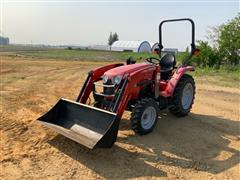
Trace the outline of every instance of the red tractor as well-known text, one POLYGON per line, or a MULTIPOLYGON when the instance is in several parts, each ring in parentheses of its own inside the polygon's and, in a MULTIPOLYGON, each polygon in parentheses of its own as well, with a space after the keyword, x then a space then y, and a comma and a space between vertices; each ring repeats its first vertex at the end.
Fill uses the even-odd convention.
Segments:
POLYGON ((162 21, 159 26, 159 49, 160 59, 152 57, 146 59, 146 62, 138 63, 130 59, 124 64, 118 63, 100 67, 89 72, 85 82, 76 101, 72 101, 64 99, 60 99, 58 103, 47 113, 38 119, 43 124, 79 143, 84 145, 89 148, 100 147, 111 147, 116 140, 120 120, 125 110, 131 111, 131 125, 133 130, 140 135, 144 135, 152 132, 157 123, 160 110, 168 108, 173 114, 179 117, 185 116, 190 112, 194 100, 195 90, 194 78, 185 72, 194 71, 194 67, 189 65, 189 61, 193 55, 199 51, 195 48, 195 31, 194 22, 190 19, 185 19, 175 19, 162 21), (176 67, 176 60, 174 54, 168 53, 162 56, 160 55, 163 48, 162 41, 162 25, 167 22, 174 22, 177 21, 189 21, 192 26, 192 34, 191 51, 190 55, 181 66, 176 67), (87 105, 86 103, 91 93, 95 101, 93 106, 87 105))

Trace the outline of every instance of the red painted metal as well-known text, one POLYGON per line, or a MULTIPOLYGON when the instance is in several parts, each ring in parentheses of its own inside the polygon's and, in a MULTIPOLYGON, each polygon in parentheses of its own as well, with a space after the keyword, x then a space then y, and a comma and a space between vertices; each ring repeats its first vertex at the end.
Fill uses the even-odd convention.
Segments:
POLYGON ((143 70, 141 69, 148 67, 152 67, 152 65, 151 64, 143 63, 136 63, 138 64, 134 64, 126 65, 122 66, 111 69, 104 73, 106 75, 110 78, 117 75, 122 75, 127 74, 138 71, 139 69, 143 70))
POLYGON ((160 91, 165 91, 166 88, 168 83, 166 81, 162 80, 163 81, 160 81, 159 87, 160 91))
POLYGON ((183 75, 184 74, 188 71, 194 71, 194 67, 192 66, 184 66, 179 68, 175 71, 175 72, 172 77, 168 82, 164 92, 162 95, 166 97, 170 97, 173 96, 174 91, 178 83, 178 82, 183 75))
MULTIPOLYGON (((124 79, 127 78, 128 82, 117 110, 117 115, 120 119, 130 99, 131 100, 138 99, 141 90, 143 86, 137 84, 140 82, 154 80, 156 75, 160 70, 159 66, 155 66, 147 63, 141 63, 137 64, 134 64, 121 66, 124 64, 113 64, 98 68, 93 70, 89 72, 91 76, 90 77, 87 83, 83 94, 79 101, 85 104, 89 96, 92 91, 93 85, 94 82, 100 80, 102 75, 106 75, 110 78, 117 75, 122 75, 124 79)), ((173 94, 178 82, 184 73, 195 70, 193 66, 187 66, 185 67, 181 67, 177 69, 174 73, 172 77, 169 81, 165 81, 161 80, 157 83, 155 83, 159 85, 160 95, 166 97, 171 97, 173 94)))
POLYGON ((128 77, 128 82, 120 104, 118 108, 117 113, 118 117, 121 117, 127 105, 129 100, 137 99, 139 96, 140 90, 143 88, 140 86, 138 86, 138 83, 145 80, 151 80, 154 78, 156 70, 159 67, 146 64, 146 65, 143 66, 136 71, 134 71, 128 74, 126 74, 126 77, 128 77))
POLYGON ((110 78, 117 75, 121 75, 127 78, 128 78, 128 83, 124 93, 123 98, 119 106, 117 113, 119 117, 121 117, 127 105, 129 100, 133 99, 137 99, 140 91, 142 88, 143 87, 136 85, 140 82, 147 80, 151 80, 154 78, 154 74, 156 71, 157 67, 147 63, 138 63, 140 64, 135 64, 127 65, 115 68, 110 70, 103 74, 106 75, 110 78))
POLYGON ((102 75, 107 71, 109 70, 123 65, 122 63, 117 63, 119 64, 112 64, 108 65, 98 68, 95 69, 89 72, 90 74, 90 78, 87 83, 84 91, 82 97, 80 97, 80 102, 85 104, 89 96, 92 91, 93 85, 94 82, 100 80, 102 75))

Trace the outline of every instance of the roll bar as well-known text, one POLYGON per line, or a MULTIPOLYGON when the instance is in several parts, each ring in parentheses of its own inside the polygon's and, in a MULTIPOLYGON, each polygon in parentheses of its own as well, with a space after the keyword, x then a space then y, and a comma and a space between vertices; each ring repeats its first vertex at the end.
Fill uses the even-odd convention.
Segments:
POLYGON ((191 48, 191 52, 189 57, 184 61, 183 65, 189 64, 188 63, 194 53, 195 49, 196 51, 195 40, 195 25, 193 20, 189 18, 182 18, 180 19, 171 19, 162 21, 159 25, 159 55, 161 55, 161 52, 163 48, 162 41, 162 25, 167 22, 185 21, 189 21, 191 23, 192 29, 192 35, 191 48))

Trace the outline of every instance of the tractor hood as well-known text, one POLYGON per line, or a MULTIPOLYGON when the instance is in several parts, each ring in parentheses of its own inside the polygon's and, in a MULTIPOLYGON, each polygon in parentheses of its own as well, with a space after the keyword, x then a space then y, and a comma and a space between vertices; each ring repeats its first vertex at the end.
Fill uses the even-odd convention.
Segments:
POLYGON ((115 76, 122 76, 127 73, 131 73, 137 71, 141 69, 144 69, 148 67, 154 67, 150 64, 146 63, 138 63, 136 64, 125 65, 118 67, 114 68, 109 70, 104 73, 104 76, 108 76, 106 77, 111 78, 115 76))

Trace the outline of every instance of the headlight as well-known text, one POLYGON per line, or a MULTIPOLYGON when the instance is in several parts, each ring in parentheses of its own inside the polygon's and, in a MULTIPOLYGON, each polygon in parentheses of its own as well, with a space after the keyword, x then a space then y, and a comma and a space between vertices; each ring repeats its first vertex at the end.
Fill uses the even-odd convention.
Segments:
POLYGON ((102 79, 103 83, 107 83, 108 79, 109 78, 105 75, 103 75, 102 79))
POLYGON ((121 80, 122 80, 122 76, 116 76, 114 77, 113 78, 113 84, 116 84, 114 85, 118 84, 117 85, 120 84, 121 80))

